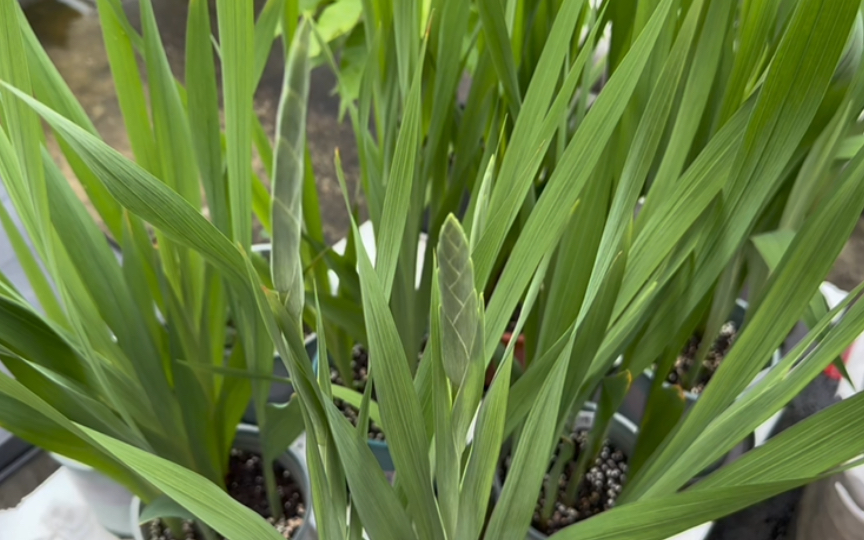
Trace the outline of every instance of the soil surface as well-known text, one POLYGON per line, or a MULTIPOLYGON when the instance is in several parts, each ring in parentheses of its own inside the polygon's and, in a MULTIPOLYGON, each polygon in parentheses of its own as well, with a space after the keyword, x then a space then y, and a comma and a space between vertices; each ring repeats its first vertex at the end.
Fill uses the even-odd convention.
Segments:
MULTIPOLYGON (((695 383, 689 390, 696 394, 701 393, 722 362, 731 348, 737 335, 737 329, 733 322, 727 322, 723 326, 702 363, 702 368, 695 383)), ((700 335, 694 334, 677 358, 673 368, 667 376, 667 381, 672 384, 677 384, 684 387, 694 364, 696 355, 703 339, 700 335)))
MULTIPOLYGON (((351 365, 354 375, 354 377, 350 387, 358 392, 363 393, 367 385, 369 360, 367 351, 358 344, 352 349, 352 360, 351 365)), ((334 398, 334 403, 350 421, 356 427, 360 413, 358 408, 338 398, 334 398)), ((384 441, 385 437, 384 433, 376 423, 370 420, 369 424, 368 435, 369 439, 373 440, 384 441)), ((342 386, 349 386, 344 382, 335 368, 331 366, 331 383, 342 386)))
MULTIPOLYGON (((280 496, 285 516, 278 519, 272 517, 266 497, 264 480, 262 474, 262 459, 260 454, 232 448, 230 456, 228 472, 226 476, 226 484, 229 494, 237 501, 253 510, 273 524, 277 531, 286 539, 290 539, 303 523, 306 512, 305 504, 299 485, 286 469, 280 463, 274 463, 274 470, 276 474, 277 490, 280 496)), ((164 526, 160 520, 154 520, 149 525, 149 535, 146 540, 181 540, 176 538, 164 526)), ((205 540, 188 521, 184 526, 184 534, 182 540, 205 540)))
MULTIPOLYGON (((566 491, 572 475, 576 473, 580 454, 587 442, 587 431, 582 430, 569 436, 570 440, 578 448, 558 479, 558 495, 552 514, 548 520, 542 519, 541 514, 545 502, 543 485, 532 518, 532 527, 545 535, 551 535, 564 528, 612 508, 626 481, 628 471, 627 456, 609 440, 604 441, 601 451, 582 478, 578 490, 576 502, 571 505, 567 499, 566 491)), ((502 474, 506 476, 511 464, 512 456, 508 455, 503 464, 502 474)), ((563 441, 557 447, 551 461, 552 468, 564 446, 563 441)), ((549 472, 544 479, 544 487, 549 479, 549 472)))

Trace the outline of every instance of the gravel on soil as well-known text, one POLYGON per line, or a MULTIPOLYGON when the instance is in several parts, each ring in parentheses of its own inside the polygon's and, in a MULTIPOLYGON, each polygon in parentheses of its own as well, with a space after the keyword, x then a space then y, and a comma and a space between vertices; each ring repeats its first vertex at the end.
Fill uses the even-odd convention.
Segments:
MULTIPOLYGON (((352 360, 351 365, 354 376, 351 384, 351 388, 361 393, 365 390, 368 378, 369 359, 367 351, 358 344, 352 349, 352 360)), ((334 398, 334 403, 351 423, 356 427, 360 412, 358 408, 338 398, 334 398)), ((380 426, 371 420, 369 420, 368 438, 372 440, 385 441, 385 436, 380 426)), ((336 385, 347 386, 335 368, 331 366, 331 382, 336 385)))
MULTIPOLYGON (((278 462, 274 464, 278 492, 282 503, 284 516, 277 519, 273 518, 268 504, 262 472, 262 459, 260 454, 233 448, 230 455, 228 472, 226 476, 226 486, 230 495, 240 503, 256 512, 274 526, 278 533, 288 540, 302 526, 306 512, 305 502, 299 486, 289 472, 278 462)), ((204 540, 190 521, 183 524, 184 535, 181 539, 175 538, 160 520, 152 520, 149 525, 147 540, 204 540)))
MULTIPOLYGON (((688 390, 696 394, 701 393, 732 347, 737 335, 737 329, 732 321, 724 324, 702 363, 703 367, 694 386, 688 390)), ((702 341, 702 336, 695 334, 690 339, 677 358, 673 367, 667 375, 667 382, 683 386, 693 368, 698 351, 702 341)))
MULTIPOLYGON (((545 523, 541 516, 541 512, 545 503, 544 488, 549 478, 549 472, 545 477, 532 518, 532 527, 546 535, 551 535, 564 528, 614 507, 617 499, 627 479, 628 469, 627 456, 609 440, 605 440, 598 455, 583 476, 578 492, 576 505, 572 506, 567 503, 566 490, 588 438, 588 431, 581 430, 568 436, 578 449, 558 479, 558 498, 554 505, 553 513, 545 523)), ((508 455, 503 462, 502 473, 505 477, 512 464, 512 456, 508 455)), ((555 463, 562 448, 560 442, 551 460, 551 467, 555 463)))

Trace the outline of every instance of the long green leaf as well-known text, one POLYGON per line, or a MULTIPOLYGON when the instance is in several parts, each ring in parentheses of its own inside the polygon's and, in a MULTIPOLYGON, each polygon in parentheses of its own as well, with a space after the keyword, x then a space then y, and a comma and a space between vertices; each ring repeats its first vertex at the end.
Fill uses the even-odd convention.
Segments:
MULTIPOLYGON (((726 25, 704 23, 694 54, 687 80, 685 84, 677 114, 670 134, 671 135, 651 188, 653 196, 647 197, 647 206, 658 200, 664 200, 680 175, 700 121, 700 115, 696 113, 705 109, 716 73, 719 69, 719 59, 723 51, 724 38, 730 30, 726 25)), ((729 12, 735 8, 736 2, 728 1, 709 2, 704 21, 718 21, 729 18, 729 12)), ((652 211, 644 207, 642 212, 652 211)))
POLYGON ((798 479, 779 482, 741 486, 735 486, 703 491, 689 491, 616 507, 593 518, 564 529, 550 538, 557 540, 614 540, 626 538, 630 540, 663 540, 683 531, 745 508, 758 502, 807 483, 811 479, 798 479))
POLYGON ((807 478, 816 477, 837 464, 842 464, 862 453, 859 441, 863 437, 862 421, 863 394, 859 392, 853 396, 831 406, 785 430, 772 438, 763 445, 749 452, 745 458, 719 470, 694 486, 693 490, 714 490, 719 486, 752 483, 757 479, 776 481, 789 477, 807 478), (783 459, 777 458, 783 452, 783 459))
POLYGON ((488 494, 492 488, 504 436, 504 428, 513 359, 513 347, 509 347, 505 357, 497 369, 493 382, 482 403, 480 408, 470 453, 462 481, 459 499, 458 527, 454 538, 462 540, 473 540, 478 538, 483 526, 488 504, 488 494))
MULTIPOLYGON (((510 143, 502 159, 501 173, 492 191, 490 206, 491 211, 484 231, 477 231, 479 240, 475 245, 472 255, 476 265, 476 284, 481 288, 488 279, 506 233, 512 223, 539 164, 536 154, 545 148, 542 144, 545 135, 548 140, 552 133, 544 134, 539 128, 538 120, 546 115, 554 94, 556 78, 548 75, 557 71, 564 63, 568 44, 583 2, 571 1, 564 3, 556 18, 545 47, 525 96, 525 103, 515 121, 510 143)), ((478 139, 463 141, 471 145, 478 139)))
POLYGON ((122 7, 114 0, 97 0, 98 14, 117 96, 132 151, 139 165, 151 172, 155 172, 158 165, 155 143, 145 99, 143 86, 133 48, 133 42, 138 36, 133 33, 129 33, 122 7))
POLYGON ((187 107, 188 121, 191 131, 196 135, 191 139, 206 196, 210 217, 219 230, 226 234, 230 234, 228 206, 220 138, 219 108, 208 2, 201 0, 192 0, 189 5, 186 34, 186 69, 185 78, 187 94, 187 107))
POLYGON ((192 136, 183 105, 162 44, 151 2, 145 0, 140 4, 143 29, 144 54, 148 72, 148 86, 159 162, 160 178, 187 200, 194 207, 200 207, 200 189, 198 181, 198 172, 192 147, 192 136))
MULTIPOLYGON (((393 436, 389 441, 389 447, 395 466, 409 501, 409 508, 423 538, 442 538, 441 524, 437 515, 428 460, 416 458, 427 454, 427 449, 420 404, 414 391, 408 366, 394 321, 389 311, 383 284, 374 270, 362 243, 356 244, 363 295, 363 301, 369 345, 370 365, 375 374, 374 382, 378 398, 384 431, 393 436)), ((353 222, 354 235, 359 238, 359 232, 353 222)))
POLYGON ((514 118, 518 117, 521 104, 521 98, 515 61, 510 49, 510 40, 506 24, 503 1, 495 0, 483 0, 478 3, 478 10, 483 26, 489 52, 505 92, 511 114, 514 118))
POLYGON ((364 527, 372 540, 385 540, 394 538, 409 539, 418 538, 411 526, 407 515, 366 442, 358 440, 350 423, 330 404, 327 409, 333 436, 339 449, 341 459, 352 494, 352 500, 364 522, 364 527))
POLYGON ((549 462, 558 425, 557 412, 562 395, 564 376, 576 333, 572 330, 567 342, 546 379, 527 418, 514 452, 509 472, 485 533, 485 539, 517 539, 524 538, 529 526, 537 497, 544 475, 549 466, 549 462))
POLYGON ((106 186, 115 198, 128 209, 146 219, 178 241, 198 250, 230 277, 246 282, 241 255, 204 217, 176 194, 151 175, 82 129, 21 92, 12 89, 13 93, 35 110, 48 122, 68 139, 70 144, 106 186))
POLYGON ((721 457, 726 449, 732 448, 736 443, 759 426, 797 394, 830 363, 833 358, 846 348, 854 338, 863 321, 861 300, 852 308, 854 313, 849 314, 809 356, 798 364, 785 378, 772 384, 768 381, 755 387, 753 391, 729 408, 707 427, 704 431, 655 484, 660 491, 665 484, 682 482, 688 471, 695 475, 712 463, 712 459, 721 457), (668 471, 675 471, 685 473, 680 475, 668 471))
MULTIPOLYGON (((530 278, 531 262, 539 260, 556 242, 557 227, 565 222, 605 144, 628 100, 666 17, 670 2, 661 2, 632 50, 601 93, 571 141, 526 224, 510 256, 510 262, 500 277, 496 290, 489 302, 486 331, 485 350, 491 350, 506 326, 508 320, 519 299, 519 293, 530 278)), ((478 265, 478 273, 483 276, 484 264, 494 252, 485 250, 497 246, 486 244, 483 238, 476 249, 480 258, 474 259, 478 265)), ((507 226, 509 221, 497 221, 498 225, 507 226)), ((498 217, 490 216, 490 222, 496 221, 498 217)))
MULTIPOLYGON (((0 204, 0 224, 5 232, 17 259, 23 270, 40 305, 47 315, 56 321, 63 321, 65 317, 63 311, 42 267, 21 232, 4 205, 0 204)), ((0 154, 11 159, 3 164, 4 159, 0 159, 0 177, 9 176, 9 167, 18 164, 4 150, 9 142, 4 133, 0 129, 0 154)), ((16 172, 20 175, 20 170, 16 172)))
POLYGON ((65 456, 93 467, 125 486, 144 500, 150 500, 157 495, 156 490, 150 485, 110 456, 105 453, 79 428, 20 383, 0 371, 0 403, 9 414, 0 418, 0 425, 17 436, 38 445, 42 448, 65 456))
MULTIPOLYGON (((255 86, 257 86, 265 70, 268 57, 271 52, 273 43, 280 29, 280 23, 286 11, 286 0, 268 0, 262 9, 255 24, 254 35, 254 76, 255 86)), ((287 43, 291 43, 293 36, 287 36, 287 43)))
POLYGON ((278 540, 282 538, 275 528, 252 510, 237 502, 220 487, 208 481, 203 477, 171 462, 106 436, 93 430, 81 428, 108 452, 144 477, 168 496, 222 535, 232 540, 260 540, 267 539, 278 540))
MULTIPOLYGON (((420 63, 413 77, 405 105, 405 112, 400 126, 391 166, 386 182, 386 190, 380 222, 376 224, 376 271, 382 284, 386 297, 390 296, 408 218, 412 193, 417 180, 415 176, 417 156, 420 142, 421 116, 420 108, 422 83, 423 63, 420 63)), ((414 237, 407 240, 414 243, 414 237)))
POLYGON ((847 238, 836 231, 851 231, 862 208, 860 199, 853 194, 859 189, 858 179, 862 165, 859 161, 857 166, 851 165, 847 180, 839 189, 806 224, 785 254, 784 258, 770 279, 767 296, 713 378, 712 384, 708 385, 697 404, 676 431, 661 455, 629 487, 629 492, 641 496, 661 490, 665 485, 656 482, 666 468, 665 462, 676 456, 697 437, 707 423, 735 400, 763 366, 752 358, 768 358, 804 310, 847 238))
MULTIPOLYGON (((3 103, 0 113, 4 127, 15 151, 24 182, 17 186, 26 197, 19 197, 19 203, 26 199, 26 203, 16 205, 25 223, 32 222, 40 228, 27 227, 31 238, 43 254, 46 245, 50 240, 48 229, 48 221, 47 194, 41 160, 40 145, 43 135, 36 115, 11 96, 9 89, 2 89, 0 95, 3 103)), ((5 0, 0 3, 0 70, 0 80, 8 82, 20 88, 25 93, 31 92, 30 74, 26 63, 21 60, 26 57, 23 38, 18 27, 17 5, 9 0, 5 0)), ((51 260, 45 262, 51 267, 51 260)))
POLYGON ((704 244, 698 261, 701 272, 696 276, 695 295, 700 296, 715 280, 735 252, 745 241, 745 233, 754 223, 765 199, 776 189, 784 171, 817 111, 845 45, 858 5, 856 1, 824 2, 817 0, 803 0, 797 6, 778 46, 777 52, 768 70, 747 129, 731 170, 731 179, 726 183, 724 191, 728 202, 722 207, 723 223, 704 244), (804 35, 810 36, 808 40, 800 39, 804 35))
MULTIPOLYGON (((94 134, 96 130, 83 108, 54 65, 27 21, 25 14, 19 11, 19 25, 27 50, 27 60, 34 92, 38 99, 94 134)), ((121 207, 60 137, 58 143, 71 168, 87 193, 88 199, 98 213, 107 228, 117 239, 120 235, 121 225, 121 207)))
POLYGON ((217 8, 222 64, 222 83, 225 112, 226 154, 228 177, 229 204, 231 219, 231 238, 246 249, 251 243, 252 188, 250 170, 251 156, 254 67, 254 28, 253 5, 248 2, 239 2, 231 0, 217 0, 217 8))

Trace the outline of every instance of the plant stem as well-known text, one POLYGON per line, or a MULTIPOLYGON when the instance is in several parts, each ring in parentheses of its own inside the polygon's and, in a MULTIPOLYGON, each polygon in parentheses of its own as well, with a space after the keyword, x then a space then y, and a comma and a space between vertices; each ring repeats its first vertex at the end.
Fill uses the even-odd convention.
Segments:
POLYGON ((276 488, 276 482, 274 468, 272 462, 267 461, 263 461, 262 466, 266 492, 269 505, 271 510, 271 514, 274 520, 278 520, 283 515, 281 501, 276 488))
POLYGON ((544 484, 544 504, 540 513, 540 521, 545 525, 553 513, 558 496, 559 483, 565 467, 573 458, 576 450, 574 441, 569 437, 564 437, 559 444, 559 454, 554 464, 548 473, 548 477, 544 484))
POLYGON ((701 355, 698 350, 698 354, 693 363, 689 368, 686 376, 682 383, 683 388, 690 391, 696 384, 705 368, 703 359, 706 355, 701 355))
POLYGON ((175 518, 166 517, 162 519, 163 524, 168 528, 174 538, 183 538, 185 535, 183 528, 183 523, 181 519, 175 518))
POLYGON ((209 527, 203 523, 199 522, 196 524, 199 532, 201 533, 205 540, 218 540, 216 533, 209 527))
POLYGON ((590 437, 581 447, 578 461, 576 467, 572 468, 571 476, 566 487, 564 501, 566 505, 571 506, 575 505, 583 477, 587 469, 587 465, 590 459, 594 457, 591 452, 592 445, 590 437))
POLYGON ((692 365, 690 366, 684 379, 681 383, 684 389, 688 390, 692 389, 699 380, 701 375, 705 368, 704 360, 706 359, 714 343, 714 339, 709 336, 716 334, 710 334, 709 331, 720 330, 720 328, 706 326, 694 357, 692 365))
MULTIPOLYGON (((328 350, 337 354, 329 354, 333 360, 338 373, 347 387, 354 388, 354 372, 351 365, 353 354, 351 344, 344 340, 342 335, 339 335, 334 348, 328 347, 328 350)), ((332 338, 328 338, 329 343, 332 338)))

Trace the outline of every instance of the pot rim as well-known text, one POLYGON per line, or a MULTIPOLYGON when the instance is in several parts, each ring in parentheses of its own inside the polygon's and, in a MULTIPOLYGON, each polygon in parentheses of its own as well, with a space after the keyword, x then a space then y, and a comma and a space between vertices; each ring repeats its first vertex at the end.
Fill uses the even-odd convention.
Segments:
POLYGON ((83 472, 87 472, 96 471, 93 467, 54 452, 48 452, 49 456, 63 466, 72 469, 83 472))
MULTIPOLYGON (((300 471, 295 479, 299 485, 306 511, 301 527, 297 530, 292 538, 303 539, 313 527, 314 521, 312 499, 309 484, 308 472, 303 459, 289 446, 277 459, 291 472, 300 471)), ((257 438, 259 431, 258 426, 242 423, 237 428, 235 442, 239 439, 250 444, 241 445, 252 451, 259 451, 260 447, 257 438)), ((145 540, 143 529, 145 525, 138 522, 144 504, 138 496, 133 496, 130 506, 130 518, 132 522, 133 540, 145 540)))

